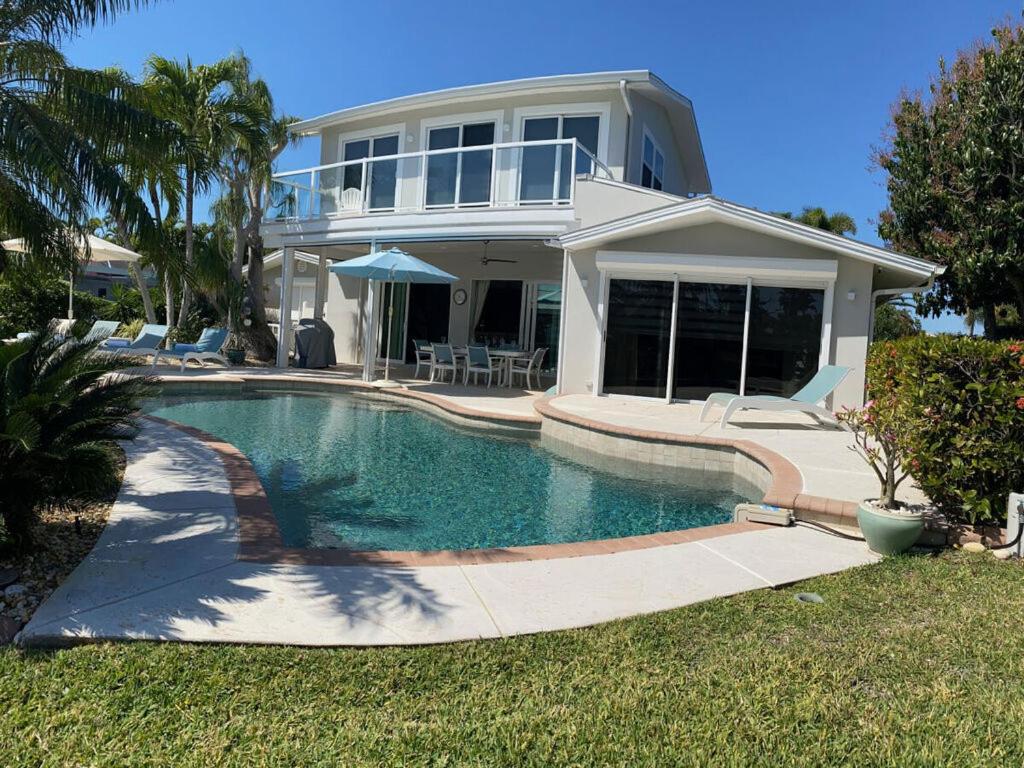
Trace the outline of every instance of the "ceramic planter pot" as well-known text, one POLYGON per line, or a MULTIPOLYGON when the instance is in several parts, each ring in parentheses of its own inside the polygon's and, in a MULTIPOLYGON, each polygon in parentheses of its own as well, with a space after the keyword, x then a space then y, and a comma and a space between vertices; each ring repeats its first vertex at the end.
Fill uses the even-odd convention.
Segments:
POLYGON ((878 554, 887 555, 898 554, 907 550, 916 542, 924 528, 924 518, 922 513, 886 510, 878 508, 869 502, 861 502, 857 512, 858 525, 870 549, 878 554))

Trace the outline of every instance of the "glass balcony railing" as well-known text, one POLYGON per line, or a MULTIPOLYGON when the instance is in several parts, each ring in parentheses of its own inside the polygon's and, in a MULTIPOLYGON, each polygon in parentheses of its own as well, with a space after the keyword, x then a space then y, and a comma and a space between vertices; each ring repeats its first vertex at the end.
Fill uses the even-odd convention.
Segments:
POLYGON ((567 139, 442 149, 359 159, 273 175, 266 221, 300 220, 391 212, 411 212, 437 210, 573 205, 576 175, 589 174, 613 180, 612 172, 574 139, 567 139))

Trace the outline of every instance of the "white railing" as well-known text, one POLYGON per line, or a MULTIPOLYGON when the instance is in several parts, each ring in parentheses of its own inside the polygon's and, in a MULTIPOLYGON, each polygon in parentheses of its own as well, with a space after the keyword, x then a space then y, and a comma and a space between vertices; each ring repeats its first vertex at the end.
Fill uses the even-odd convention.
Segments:
POLYGON ((266 217, 267 221, 304 220, 338 216, 476 208, 551 206, 571 206, 574 200, 576 175, 585 173, 613 180, 611 171, 573 138, 432 150, 352 160, 274 174, 266 217))

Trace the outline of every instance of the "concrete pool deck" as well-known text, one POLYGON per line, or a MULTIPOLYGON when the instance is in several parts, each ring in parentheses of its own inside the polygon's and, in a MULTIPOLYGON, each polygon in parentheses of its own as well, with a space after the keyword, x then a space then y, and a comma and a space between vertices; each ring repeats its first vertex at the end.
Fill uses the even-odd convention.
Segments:
POLYGON ((225 455, 193 435, 169 425, 147 420, 136 442, 126 445, 128 462, 124 483, 102 536, 86 560, 42 606, 22 632, 20 642, 35 645, 56 645, 97 639, 137 639, 313 645, 385 645, 447 642, 579 627, 795 581, 876 561, 863 545, 800 527, 722 526, 709 537, 620 551, 510 562, 472 562, 442 565, 391 564, 314 565, 243 560, 238 490, 225 465, 225 455))

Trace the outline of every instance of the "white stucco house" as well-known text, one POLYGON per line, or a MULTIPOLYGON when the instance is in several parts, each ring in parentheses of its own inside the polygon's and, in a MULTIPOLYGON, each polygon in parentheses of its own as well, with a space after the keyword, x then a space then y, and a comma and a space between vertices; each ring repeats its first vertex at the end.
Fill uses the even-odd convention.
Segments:
MULTIPOLYGON (((692 103, 652 73, 640 70, 543 77, 434 91, 345 109, 293 124, 294 134, 320 137, 320 163, 315 167, 279 173, 263 233, 268 249, 280 249, 279 261, 267 265, 267 284, 285 316, 292 312, 296 281, 306 280, 304 309, 334 327, 339 362, 361 362, 368 344, 394 361, 410 359, 412 340, 519 344, 527 348, 547 346, 558 392, 700 401, 711 391, 790 395, 827 362, 854 369, 835 394, 833 407, 862 402, 864 365, 874 307, 885 295, 928 287, 941 266, 835 235, 714 197, 692 103), (395 245, 459 277, 453 286, 395 286, 390 349, 384 349, 381 308, 393 287, 344 278, 327 271, 327 264, 395 245)), ((278 365, 287 365, 287 348, 281 346, 278 365)))

